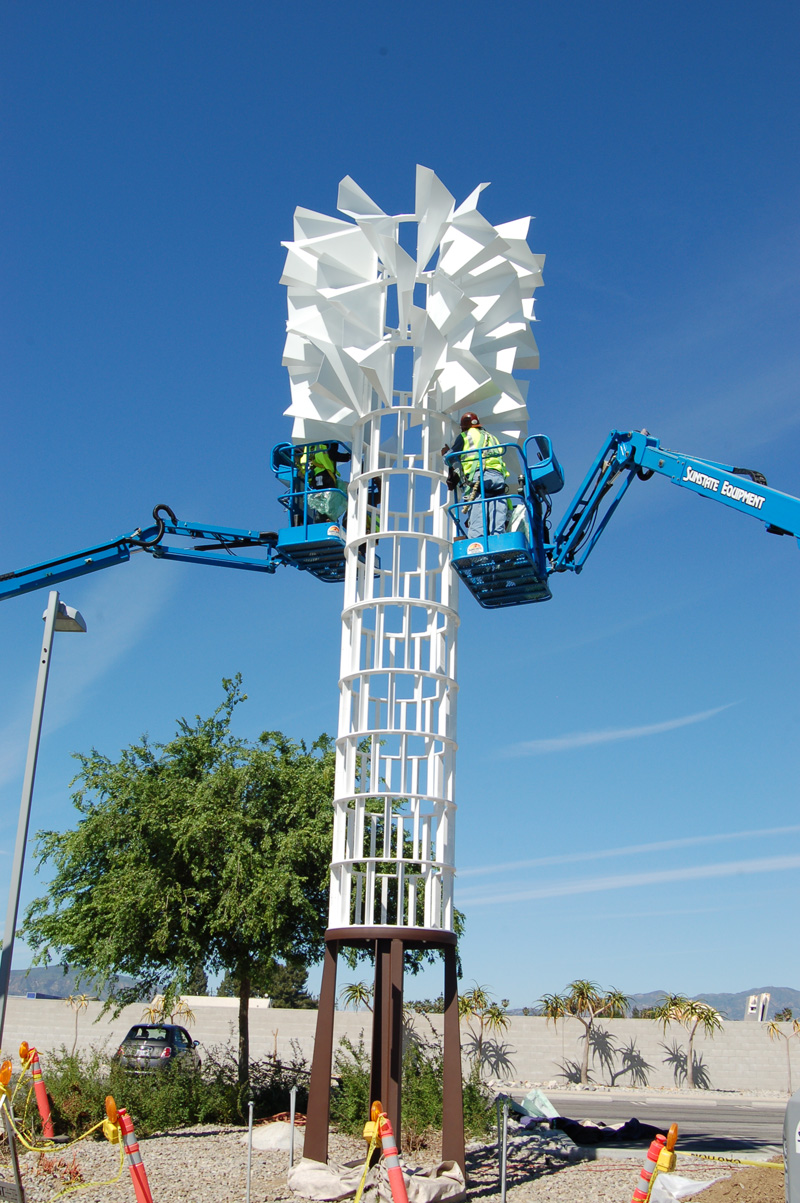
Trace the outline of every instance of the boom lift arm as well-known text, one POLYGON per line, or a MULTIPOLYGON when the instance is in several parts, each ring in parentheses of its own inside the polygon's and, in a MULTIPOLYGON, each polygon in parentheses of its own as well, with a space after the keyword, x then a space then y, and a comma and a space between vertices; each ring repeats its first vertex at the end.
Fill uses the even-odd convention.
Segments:
POLYGON ((204 523, 191 523, 178 520, 169 506, 161 504, 153 509, 155 525, 126 534, 106 543, 89 547, 73 554, 36 564, 21 570, 0 575, 0 601, 127 561, 134 552, 143 551, 157 558, 274 573, 278 564, 286 561, 276 552, 277 533, 223 527, 204 523), (167 534, 192 541, 193 546, 183 547, 162 542, 167 534), (252 548, 264 548, 265 558, 243 557, 237 553, 252 548))
POLYGON ((648 479, 657 473, 671 479, 675 484, 761 520, 769 533, 795 536, 800 542, 800 499, 769 488, 765 477, 755 470, 726 465, 662 448, 658 440, 644 430, 631 432, 612 431, 555 531, 550 542, 544 542, 550 572, 580 571, 634 478, 648 479))

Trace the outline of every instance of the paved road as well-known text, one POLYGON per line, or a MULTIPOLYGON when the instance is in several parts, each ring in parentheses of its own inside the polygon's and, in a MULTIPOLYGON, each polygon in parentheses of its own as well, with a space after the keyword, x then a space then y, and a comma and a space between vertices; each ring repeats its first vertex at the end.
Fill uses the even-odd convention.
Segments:
MULTIPOLYGON (((671 1123, 679 1124, 679 1148, 685 1151, 754 1150, 781 1145, 786 1104, 778 1100, 741 1098, 688 1100, 682 1097, 619 1097, 589 1092, 548 1092, 547 1096, 560 1113, 573 1119, 598 1119, 607 1124, 621 1122, 634 1117, 642 1122, 667 1130, 671 1123)), ((522 1099, 524 1092, 514 1091, 514 1098, 522 1099)))

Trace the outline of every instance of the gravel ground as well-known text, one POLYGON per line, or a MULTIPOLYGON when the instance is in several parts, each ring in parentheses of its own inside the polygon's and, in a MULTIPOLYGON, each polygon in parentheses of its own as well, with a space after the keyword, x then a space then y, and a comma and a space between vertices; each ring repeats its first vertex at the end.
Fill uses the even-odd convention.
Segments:
MULTIPOLYGON (((243 1128, 201 1126, 142 1140, 140 1146, 155 1203, 244 1203, 246 1192, 246 1147, 241 1142, 243 1128)), ((530 1141, 510 1142, 506 1198, 513 1203, 629 1203, 642 1160, 589 1162, 568 1165, 553 1158, 531 1156, 530 1141)), ((71 1180, 70 1167, 77 1164, 84 1184, 104 1182, 115 1175, 118 1168, 117 1148, 105 1142, 85 1142, 73 1149, 51 1155, 24 1154, 20 1159, 26 1198, 32 1203, 48 1203, 71 1180)), ((299 1203, 286 1186, 287 1152, 253 1150, 251 1203, 299 1203)), ((469 1200, 499 1201, 498 1163, 495 1145, 470 1145, 467 1160, 469 1200)), ((133 1189, 127 1166, 120 1181, 113 1185, 93 1185, 70 1196, 85 1203, 134 1203, 133 1189)), ((330 1144, 330 1160, 344 1162, 364 1157, 364 1142, 333 1135, 330 1144)), ((681 1160, 680 1173, 704 1182, 727 1174, 724 1169, 686 1158, 681 1160)), ((749 1201, 749 1192, 740 1191, 738 1187, 728 1198, 749 1201)), ((0 1167, 2 1177, 11 1180, 10 1167, 0 1167)), ((767 1171, 782 1181, 778 1171, 767 1171)))

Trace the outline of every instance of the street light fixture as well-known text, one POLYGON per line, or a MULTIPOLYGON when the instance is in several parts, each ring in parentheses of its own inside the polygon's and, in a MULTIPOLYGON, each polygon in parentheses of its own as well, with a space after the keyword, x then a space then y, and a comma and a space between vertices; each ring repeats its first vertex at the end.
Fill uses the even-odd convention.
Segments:
POLYGON ((11 967, 20 896, 23 867, 28 834, 31 805, 54 631, 71 631, 86 632, 86 624, 80 612, 60 601, 58 590, 49 593, 48 605, 43 615, 45 628, 41 652, 22 793, 3 944, 0 959, 0 1043, 1 1047, 10 980, 11 967))

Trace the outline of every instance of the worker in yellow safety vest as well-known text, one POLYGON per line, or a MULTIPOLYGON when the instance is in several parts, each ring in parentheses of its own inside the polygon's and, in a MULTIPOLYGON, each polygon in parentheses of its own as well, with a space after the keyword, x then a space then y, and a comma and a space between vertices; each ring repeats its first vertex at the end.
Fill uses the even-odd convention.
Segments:
MULTIPOLYGON (((454 442, 452 451, 460 454, 460 474, 451 470, 448 480, 448 487, 453 488, 462 483, 463 514, 468 539, 476 539, 485 534, 492 535, 504 533, 509 508, 505 499, 507 478, 509 473, 498 439, 483 428, 477 415, 467 411, 460 418, 461 433, 454 442)), ((447 445, 441 450, 444 456, 452 449, 447 445)))
POLYGON ((296 448, 295 459, 294 503, 292 513, 292 525, 298 525, 304 522, 304 499, 308 504, 308 522, 337 521, 347 508, 346 485, 339 473, 336 465, 350 460, 350 453, 345 450, 340 450, 336 442, 303 445, 296 448))

